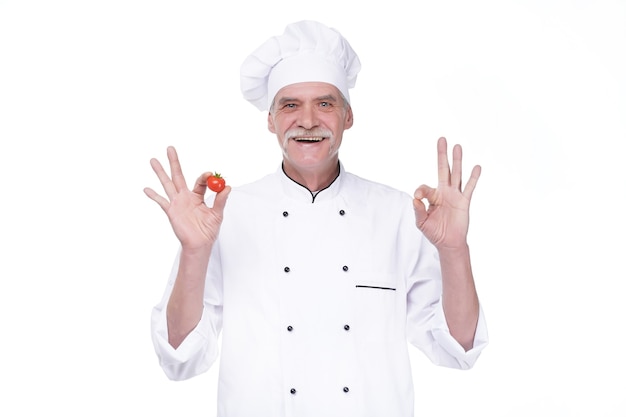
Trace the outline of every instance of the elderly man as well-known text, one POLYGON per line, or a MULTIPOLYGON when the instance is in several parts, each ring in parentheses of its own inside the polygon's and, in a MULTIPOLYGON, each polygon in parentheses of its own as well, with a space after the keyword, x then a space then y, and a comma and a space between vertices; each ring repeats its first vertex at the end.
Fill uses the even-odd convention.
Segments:
POLYGON ((407 341, 418 347, 437 365, 465 369, 472 367, 487 342, 486 327, 475 289, 467 240, 470 200, 481 170, 475 166, 464 189, 461 183, 461 147, 455 146, 450 170, 445 138, 438 141, 439 184, 436 189, 421 185, 412 196, 346 172, 338 156, 344 130, 351 128, 353 117, 348 90, 353 87, 361 65, 354 51, 338 32, 316 22, 304 21, 287 26, 283 35, 269 39, 245 60, 240 71, 244 97, 268 114, 268 129, 276 135, 283 154, 280 169, 256 182, 205 197, 208 172, 199 177, 192 190, 188 189, 174 148, 168 148, 171 179, 157 160, 150 161, 168 197, 147 188, 144 192, 165 211, 181 245, 162 301, 152 310, 152 338, 161 365, 169 379, 184 380, 206 371, 216 360, 221 341, 218 410, 219 417, 278 417, 282 416, 349 417, 413 417, 413 388, 407 341))

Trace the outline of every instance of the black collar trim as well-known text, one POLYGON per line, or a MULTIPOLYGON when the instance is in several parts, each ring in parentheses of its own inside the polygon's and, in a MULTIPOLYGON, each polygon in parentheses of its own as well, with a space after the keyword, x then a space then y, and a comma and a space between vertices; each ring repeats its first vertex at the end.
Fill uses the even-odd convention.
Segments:
POLYGON ((294 180, 285 172, 284 167, 284 161, 281 165, 281 168, 286 177, 298 185, 306 189, 311 195, 312 199, 311 203, 314 203, 317 196, 318 195, 323 191, 330 187, 337 179, 340 176, 341 172, 341 166, 340 162, 338 162, 338 166, 337 175, 331 182, 329 185, 322 189, 315 192, 314 192, 310 190, 305 186, 294 180))

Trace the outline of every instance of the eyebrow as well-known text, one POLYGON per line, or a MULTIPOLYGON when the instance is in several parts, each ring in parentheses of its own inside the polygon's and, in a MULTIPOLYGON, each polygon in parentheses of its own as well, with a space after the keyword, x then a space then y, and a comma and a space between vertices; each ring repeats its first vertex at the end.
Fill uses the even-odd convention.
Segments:
POLYGON ((287 102, 290 102, 297 101, 297 99, 289 97, 284 97, 279 99, 278 104, 283 104, 287 102))
POLYGON ((337 98, 333 95, 329 94, 327 95, 321 96, 316 99, 318 101, 331 101, 336 102, 337 100, 337 98))
MULTIPOLYGON (((326 95, 320 96, 314 99, 316 101, 328 101, 337 102, 337 98, 333 95, 330 94, 326 95)), ((278 104, 283 104, 289 102, 297 102, 302 100, 296 98, 290 97, 283 97, 279 99, 278 104)))

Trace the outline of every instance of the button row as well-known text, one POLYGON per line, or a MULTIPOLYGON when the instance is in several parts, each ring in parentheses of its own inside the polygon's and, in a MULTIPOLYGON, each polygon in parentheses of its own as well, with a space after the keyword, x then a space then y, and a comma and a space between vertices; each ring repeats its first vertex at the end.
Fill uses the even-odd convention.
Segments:
MULTIPOLYGON (((298 392, 297 391, 295 388, 291 388, 290 391, 291 394, 294 395, 298 392)), ((347 387, 343 387, 343 389, 342 389, 344 393, 348 393, 349 391, 349 387, 345 386, 347 387)))
MULTIPOLYGON (((287 331, 292 332, 294 329, 295 328, 291 325, 289 325, 286 327, 287 331)), ((345 331, 349 331, 350 329, 350 325, 346 324, 343 327, 343 328, 345 331)))
MULTIPOLYGON (((344 216, 346 214, 345 210, 342 209, 338 211, 339 215, 344 216)), ((289 216, 289 212, 287 211, 283 211, 282 215, 284 216, 282 217, 287 217, 289 216)))
MULTIPOLYGON (((345 264, 342 268, 342 269, 344 272, 348 272, 349 271, 349 267, 346 265, 345 264)), ((290 271, 290 267, 289 266, 285 266, 284 268, 284 272, 287 273, 291 272, 290 271)))

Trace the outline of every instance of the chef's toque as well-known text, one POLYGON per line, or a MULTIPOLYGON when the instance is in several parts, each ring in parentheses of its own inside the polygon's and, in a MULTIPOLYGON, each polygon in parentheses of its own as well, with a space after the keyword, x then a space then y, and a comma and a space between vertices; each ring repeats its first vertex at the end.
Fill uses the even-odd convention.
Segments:
POLYGON ((349 102, 349 89, 354 87, 361 65, 357 55, 344 37, 336 30, 314 21, 300 21, 287 26, 281 36, 271 37, 244 60, 240 72, 240 85, 244 97, 262 111, 269 109, 277 92, 283 87, 300 82, 323 82, 335 85, 349 102))

